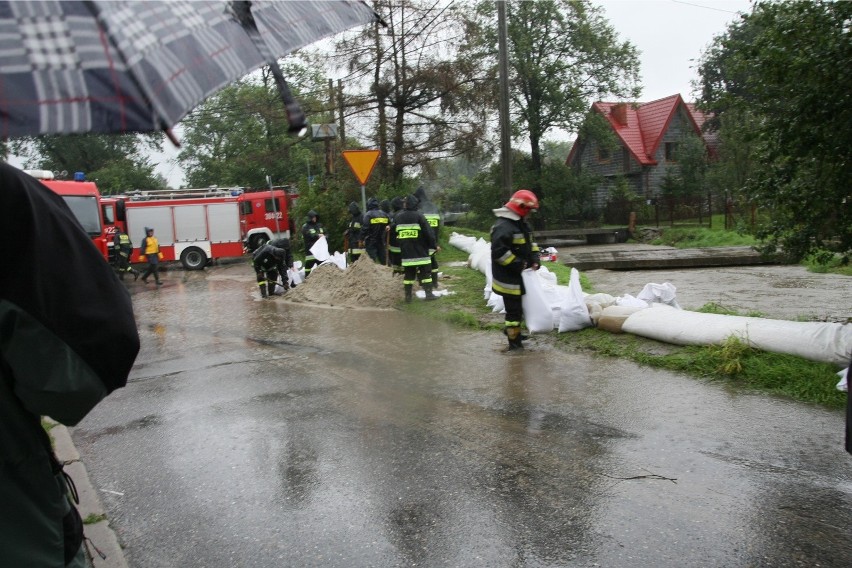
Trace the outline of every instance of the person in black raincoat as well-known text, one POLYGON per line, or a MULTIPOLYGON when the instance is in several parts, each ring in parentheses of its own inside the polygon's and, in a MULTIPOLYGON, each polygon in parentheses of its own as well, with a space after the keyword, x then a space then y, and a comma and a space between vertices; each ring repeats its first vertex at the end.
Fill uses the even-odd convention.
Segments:
POLYGON ((430 250, 431 269, 433 288, 438 289, 438 278, 439 270, 437 258, 437 254, 441 249, 438 243, 440 235, 441 219, 437 206, 429 199, 423 186, 419 186, 414 194, 420 202, 420 207, 428 223, 434 234, 434 238, 436 243, 436 247, 430 250))
POLYGON ((403 210, 395 214, 391 227, 391 232, 395 233, 400 250, 402 267, 404 272, 403 281, 406 302, 411 302, 413 295, 413 285, 416 277, 425 292, 427 301, 437 298, 432 292, 431 265, 429 250, 435 248, 434 236, 424 216, 416 210, 418 201, 413 195, 408 195, 403 202, 403 210))
MULTIPOLYGON (((389 230, 388 235, 388 252, 389 262, 394 274, 402 274, 403 271, 401 263, 401 253, 396 234, 393 230, 389 230)), ((390 202, 389 227, 392 226, 394 217, 403 209, 403 197, 394 197, 390 202)))
POLYGON ((521 272, 527 268, 537 270, 540 265, 539 247, 533 240, 532 230, 525 220, 526 216, 539 207, 538 199, 532 191, 522 189, 516 191, 504 207, 493 210, 497 219, 491 229, 492 292, 502 295, 506 312, 504 333, 508 336, 509 349, 523 349, 521 330, 521 324, 523 316, 522 297, 525 292, 521 272))
POLYGON ((76 425, 96 404, 114 390, 124 386, 139 349, 139 340, 130 295, 61 197, 30 176, 6 163, 0 165, 0 366, 0 566, 38 568, 64 566, 85 567, 87 563, 82 545, 83 525, 79 513, 68 498, 68 486, 39 417, 48 416, 65 425, 76 425))
POLYGON ((353 201, 349 204, 348 209, 351 217, 347 228, 344 233, 344 248, 346 248, 349 256, 348 261, 350 264, 355 262, 365 251, 361 235, 363 215, 357 203, 353 201))
MULTIPOLYGON (((254 269, 256 273, 257 284, 261 293, 261 297, 265 298, 280 294, 275 289, 280 275, 286 276, 287 269, 292 266, 292 255, 290 254, 289 239, 277 239, 265 244, 255 251, 252 256, 254 269)), ((288 281, 285 277, 281 287, 288 289, 288 281)))
POLYGON ((138 279, 140 272, 131 266, 130 259, 133 249, 132 241, 127 233, 118 228, 115 233, 113 251, 114 251, 115 267, 120 279, 123 280, 125 272, 129 272, 134 276, 134 280, 138 279))
POLYGON ((362 224, 361 239, 365 243, 365 248, 371 259, 375 262, 382 264, 386 264, 386 250, 387 230, 389 223, 388 214, 380 208, 379 201, 374 197, 367 201, 367 211, 364 215, 362 224))
POLYGON ((301 234, 304 242, 305 260, 305 276, 307 277, 315 266, 318 264, 317 260, 310 250, 317 241, 326 234, 323 226, 319 221, 318 213, 311 209, 307 214, 307 222, 301 227, 301 234))

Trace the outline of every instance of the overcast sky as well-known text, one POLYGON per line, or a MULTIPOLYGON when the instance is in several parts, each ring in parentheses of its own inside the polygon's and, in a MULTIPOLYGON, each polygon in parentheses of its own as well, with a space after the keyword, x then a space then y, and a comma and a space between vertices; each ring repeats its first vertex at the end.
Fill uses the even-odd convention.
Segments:
MULTIPOLYGON (((736 19, 738 12, 747 13, 750 9, 750 0, 591 0, 595 4, 602 6, 606 17, 622 39, 628 40, 640 50, 641 72, 643 86, 642 103, 679 93, 688 101, 694 101, 690 82, 697 78, 696 63, 702 52, 710 43, 715 35, 723 33, 730 22, 736 19)), ((154 157, 158 164, 157 171, 166 177, 172 187, 178 187, 184 182, 182 172, 172 161, 177 152, 167 141, 165 154, 154 157)))

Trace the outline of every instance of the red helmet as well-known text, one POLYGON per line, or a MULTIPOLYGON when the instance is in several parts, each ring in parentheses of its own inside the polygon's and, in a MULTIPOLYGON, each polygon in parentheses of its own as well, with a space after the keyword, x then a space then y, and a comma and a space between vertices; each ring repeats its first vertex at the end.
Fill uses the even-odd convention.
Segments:
POLYGON ((515 192, 504 206, 522 217, 524 217, 530 212, 539 208, 539 203, 537 197, 532 191, 526 189, 522 189, 515 192))

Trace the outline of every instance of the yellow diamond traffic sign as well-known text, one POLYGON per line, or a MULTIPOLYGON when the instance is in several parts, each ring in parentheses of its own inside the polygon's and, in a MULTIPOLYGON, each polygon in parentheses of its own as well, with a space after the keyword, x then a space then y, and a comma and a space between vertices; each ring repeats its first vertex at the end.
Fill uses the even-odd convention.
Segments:
POLYGON ((348 150, 341 153, 361 184, 365 185, 380 155, 380 150, 348 150))

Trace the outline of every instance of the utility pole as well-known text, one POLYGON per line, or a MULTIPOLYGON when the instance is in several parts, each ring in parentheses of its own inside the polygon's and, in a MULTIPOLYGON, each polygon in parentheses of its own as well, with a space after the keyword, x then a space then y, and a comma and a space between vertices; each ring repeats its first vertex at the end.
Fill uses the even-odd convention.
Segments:
POLYGON ((507 27, 506 12, 506 0, 497 0, 498 16, 498 45, 499 67, 499 110, 501 129, 501 178, 503 195, 508 199, 512 194, 512 164, 510 130, 509 103, 507 27))
MULTIPOLYGON (((332 138, 325 138, 326 173, 329 175, 333 174, 334 170, 334 164, 332 146, 332 138)), ((336 106, 334 85, 332 79, 328 79, 328 85, 330 100, 330 108, 331 120, 333 124, 334 111, 336 106)))
POLYGON ((344 100, 342 80, 338 78, 338 104, 339 122, 340 144, 342 149, 346 148, 345 140, 344 107, 344 100))

